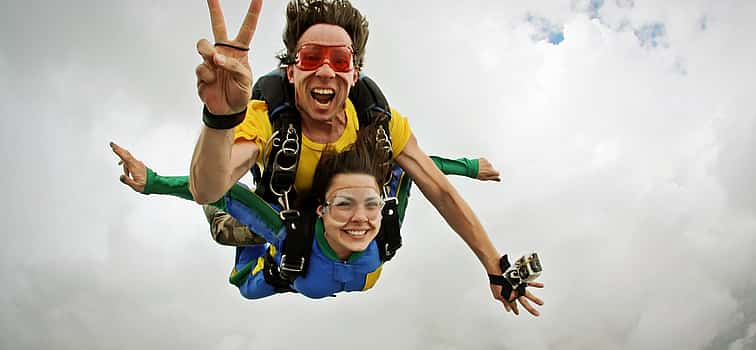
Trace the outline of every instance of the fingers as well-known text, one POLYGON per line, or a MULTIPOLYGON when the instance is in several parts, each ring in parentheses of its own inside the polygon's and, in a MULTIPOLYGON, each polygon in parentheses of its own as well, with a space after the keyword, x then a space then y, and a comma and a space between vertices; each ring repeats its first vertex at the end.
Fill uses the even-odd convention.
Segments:
POLYGON ((216 54, 214 58, 214 62, 216 65, 229 72, 233 78, 234 81, 241 86, 247 87, 251 85, 251 74, 250 70, 237 59, 229 58, 223 55, 216 54))
MULTIPOLYGON (((501 295, 501 287, 492 284, 491 287, 495 299, 501 302, 507 312, 512 312, 516 315, 519 315, 519 311, 518 302, 531 314, 534 316, 540 316, 540 312, 530 303, 532 302, 540 306, 544 304, 543 300, 532 294, 530 291, 526 290, 524 294, 518 297, 516 291, 512 291, 508 298, 513 302, 506 301, 508 300, 501 295)), ((540 282, 528 282, 528 287, 543 288, 544 284, 540 282)))
POLYGON ((484 156, 479 159, 479 178, 483 180, 494 181, 500 182, 501 180, 500 176, 500 172, 494 168, 490 161, 489 161, 484 156))
POLYGON ((213 58, 216 53, 216 49, 207 39, 202 39, 197 42, 197 48, 198 52, 203 58, 205 64, 213 65, 213 58))
POLYGON ((528 301, 525 297, 519 297, 518 300, 521 305, 530 313, 535 316, 539 316, 540 314, 528 301))
POLYGON ((543 300, 534 295, 528 291, 527 290, 524 296, 524 297, 532 301, 538 305, 540 306, 544 305, 544 304, 543 300))
POLYGON ((241 43, 248 47, 250 44, 256 30, 257 23, 261 9, 263 1, 261 0, 252 0, 249 7, 246 15, 239 32, 235 40, 236 41, 241 43))
POLYGON ((487 180, 492 181, 501 182, 500 173, 499 175, 498 170, 487 176, 487 180))
POLYGON ((500 300, 502 303, 507 312, 511 312, 511 307, 510 309, 509 303, 504 300, 500 300))
POLYGON ((216 79, 216 75, 214 71, 210 68, 209 68, 207 64, 203 63, 197 67, 195 72, 197 76, 198 82, 206 83, 208 84, 213 83, 216 79))
POLYGON ((226 30, 225 21, 219 1, 220 0, 208 0, 208 6, 209 10, 213 34, 216 42, 221 41, 227 40, 227 34, 226 30))
POLYGON ((499 171, 495 170, 494 169, 492 175, 491 173, 491 178, 492 180, 497 182, 501 182, 501 179, 499 171))
POLYGON ((519 315, 519 310, 516 302, 511 302, 513 303, 510 303, 511 308, 515 315, 519 315))
POLYGON ((122 166, 123 171, 123 175, 120 176, 121 182, 131 186, 129 183, 125 182, 126 179, 131 180, 131 175, 130 168, 131 164, 135 161, 132 155, 125 149, 121 147, 113 142, 110 143, 111 148, 114 152, 120 159, 118 165, 122 166))
POLYGON ((132 179, 128 176, 122 174, 119 178, 121 182, 138 192, 141 192, 138 187, 138 184, 132 179))
POLYGON ((205 39, 201 39, 197 44, 198 53, 203 57, 204 63, 197 67, 196 72, 198 79, 202 82, 209 83, 215 80, 215 73, 213 69, 220 68, 230 72, 235 80, 240 84, 250 84, 251 80, 251 71, 242 63, 242 59, 238 59, 220 54, 216 48, 205 39))
POLYGON ((528 285, 529 287, 542 288, 544 287, 544 283, 540 282, 528 282, 528 285))
POLYGON ((121 160, 119 161, 119 165, 124 165, 124 166, 128 165, 128 163, 134 159, 132 155, 125 149, 121 147, 113 142, 110 142, 110 146, 113 151, 121 160))
POLYGON ((111 149, 120 159, 118 163, 122 168, 123 174, 119 176, 119 180, 137 192, 144 193, 147 176, 147 168, 142 162, 133 157, 129 151, 112 142, 110 142, 111 149))

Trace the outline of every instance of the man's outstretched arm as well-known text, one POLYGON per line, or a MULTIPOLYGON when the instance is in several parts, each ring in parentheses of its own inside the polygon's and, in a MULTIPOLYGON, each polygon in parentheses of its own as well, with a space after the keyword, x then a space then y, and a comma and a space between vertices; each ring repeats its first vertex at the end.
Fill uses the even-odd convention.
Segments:
MULTIPOLYGON (((396 160, 401 167, 409 173, 424 195, 435 207, 454 231, 463 239, 479 259, 488 274, 499 275, 503 273, 499 264, 500 254, 492 243, 480 222, 468 204, 459 194, 454 187, 436 166, 429 156, 421 150, 414 135, 411 135, 409 141, 396 160)), ((501 286, 491 285, 490 287, 494 297, 502 302, 507 310, 513 309, 517 313, 516 304, 509 304, 505 298, 501 296, 501 286)), ((518 299, 523 306, 532 314, 539 315, 538 311, 534 308, 523 297, 518 299)), ((540 305, 542 301, 528 292, 528 298, 540 305)))

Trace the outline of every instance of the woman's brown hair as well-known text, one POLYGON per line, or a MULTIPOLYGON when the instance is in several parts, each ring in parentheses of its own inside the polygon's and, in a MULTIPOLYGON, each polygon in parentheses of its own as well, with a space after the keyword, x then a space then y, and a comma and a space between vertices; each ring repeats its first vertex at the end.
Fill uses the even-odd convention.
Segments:
POLYGON ((366 174, 375 177, 378 189, 382 188, 383 181, 387 178, 391 169, 390 153, 385 151, 378 143, 378 130, 381 124, 382 117, 377 119, 375 123, 365 126, 361 126, 357 134, 357 138, 354 144, 349 146, 341 152, 335 152, 332 148, 328 147, 324 150, 318 163, 315 171, 311 190, 304 203, 305 207, 314 207, 324 203, 326 192, 335 176, 341 174, 366 174))

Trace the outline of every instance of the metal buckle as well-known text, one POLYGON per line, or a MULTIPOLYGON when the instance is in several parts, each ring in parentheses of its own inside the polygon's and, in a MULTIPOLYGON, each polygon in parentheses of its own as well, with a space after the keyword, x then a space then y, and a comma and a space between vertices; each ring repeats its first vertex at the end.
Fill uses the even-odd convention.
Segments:
POLYGON ((385 243, 384 249, 385 247, 385 253, 387 257, 391 257, 393 256, 395 252, 389 249, 389 243, 385 243))
POLYGON ((291 272, 299 273, 303 271, 304 267, 305 259, 302 257, 299 258, 299 263, 291 264, 287 263, 287 255, 282 255, 279 269, 280 271, 291 272))
POLYGON ((282 221, 286 222, 291 219, 293 219, 300 216, 300 212, 298 210, 292 209, 286 209, 279 212, 279 216, 282 221))
POLYGON ((388 145, 390 149, 391 143, 387 133, 383 127, 383 125, 379 125, 377 131, 376 140, 378 144, 384 143, 388 144, 388 145))
POLYGON ((286 134, 285 139, 275 138, 272 143, 277 147, 280 142, 280 148, 274 156, 271 173, 271 178, 268 186, 273 194, 280 197, 291 191, 292 185, 289 185, 287 188, 280 191, 273 186, 273 180, 276 176, 278 172, 287 172, 291 173, 296 167, 298 163, 297 157, 300 149, 299 138, 293 124, 289 124, 286 134), (293 159, 290 166, 281 166, 278 158, 283 156, 284 157, 292 157, 293 159))
POLYGON ((387 132, 383 127, 383 125, 379 125, 376 134, 376 144, 378 149, 382 149, 385 153, 390 161, 392 157, 392 144, 387 132))
MULTIPOLYGON (((283 148, 277 152, 274 157, 274 167, 273 171, 289 171, 294 169, 297 163, 296 154, 297 156, 296 150, 292 149, 287 149, 283 148), (292 164, 287 166, 283 166, 279 160, 279 157, 289 157, 293 158, 292 164)), ((294 142, 292 141, 286 141, 289 142, 294 142)))

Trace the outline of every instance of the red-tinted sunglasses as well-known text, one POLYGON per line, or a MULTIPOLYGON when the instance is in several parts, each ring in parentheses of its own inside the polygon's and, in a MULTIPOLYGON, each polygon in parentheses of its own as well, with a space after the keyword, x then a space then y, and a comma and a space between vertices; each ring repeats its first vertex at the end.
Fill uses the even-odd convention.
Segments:
POLYGON ((303 46, 297 51, 295 63, 298 68, 305 71, 315 70, 327 62, 336 72, 348 72, 354 68, 353 61, 353 52, 351 48, 347 46, 324 46, 313 44, 308 44, 303 46))

